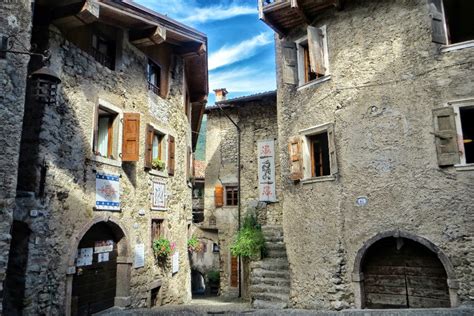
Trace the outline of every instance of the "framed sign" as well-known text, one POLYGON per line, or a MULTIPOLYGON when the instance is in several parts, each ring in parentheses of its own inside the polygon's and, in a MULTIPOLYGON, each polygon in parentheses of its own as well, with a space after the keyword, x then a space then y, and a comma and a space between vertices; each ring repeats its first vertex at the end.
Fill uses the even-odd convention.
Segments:
POLYGON ((135 251, 134 266, 135 268, 139 268, 144 267, 145 263, 145 249, 144 244, 136 244, 135 247, 135 251))
POLYGON ((258 141, 257 145, 258 161, 258 173, 259 195, 259 201, 273 202, 277 201, 276 197, 275 186, 275 164, 274 159, 275 155, 274 148, 274 140, 266 140, 262 141, 258 141))
POLYGON ((96 175, 96 202, 95 209, 100 210, 118 211, 121 209, 120 200, 120 191, 119 182, 120 176, 116 175, 112 175, 98 172, 96 175))
POLYGON ((174 274, 178 272, 179 270, 179 252, 177 251, 173 254, 172 259, 172 274, 174 274))
POLYGON ((166 183, 157 181, 153 183, 151 202, 151 209, 154 210, 166 210, 166 183))

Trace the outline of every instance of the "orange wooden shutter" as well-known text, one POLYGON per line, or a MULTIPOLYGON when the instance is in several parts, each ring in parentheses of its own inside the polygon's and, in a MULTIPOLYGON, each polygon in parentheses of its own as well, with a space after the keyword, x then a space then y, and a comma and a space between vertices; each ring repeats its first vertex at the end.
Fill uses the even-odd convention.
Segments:
POLYGON ((122 154, 122 161, 138 161, 139 157, 139 143, 140 121, 140 113, 124 113, 123 120, 123 131, 122 154))
POLYGON ((175 139, 173 136, 169 135, 168 140, 168 174, 170 175, 174 175, 175 169, 175 139))
POLYGON ((295 181, 303 179, 303 166, 302 149, 301 138, 297 136, 290 138, 289 144, 290 166, 290 179, 295 181))
POLYGON ((144 164, 145 168, 151 169, 152 167, 152 149, 153 145, 154 129, 151 125, 147 124, 146 130, 145 141, 145 155, 144 164))
POLYGON ((217 185, 216 184, 214 193, 215 199, 215 207, 222 207, 224 203, 224 198, 223 187, 219 185, 217 185))
POLYGON ((233 256, 231 258, 231 277, 230 284, 231 282, 231 287, 237 287, 238 285, 238 258, 233 256))

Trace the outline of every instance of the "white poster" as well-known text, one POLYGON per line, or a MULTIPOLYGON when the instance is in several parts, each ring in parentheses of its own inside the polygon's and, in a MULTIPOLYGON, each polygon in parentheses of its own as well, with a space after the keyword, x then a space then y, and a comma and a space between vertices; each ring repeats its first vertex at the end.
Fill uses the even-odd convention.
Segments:
POLYGON ((173 254, 172 259, 172 274, 177 273, 179 270, 179 252, 177 251, 173 254))
POLYGON ((150 207, 154 210, 166 210, 166 186, 164 182, 160 182, 156 181, 158 182, 153 182, 152 203, 152 207, 150 207))
POLYGON ((100 173, 96 173, 96 210, 120 210, 121 206, 120 205, 119 176, 100 173))
POLYGON ((136 244, 135 247, 135 253, 134 266, 135 268, 139 268, 144 267, 145 263, 145 248, 144 244, 136 244))
POLYGON ((99 264, 101 262, 105 262, 109 261, 109 253, 107 252, 103 253, 99 253, 98 256, 98 260, 99 264))
POLYGON ((277 201, 276 197, 275 184, 275 163, 274 140, 267 140, 263 141, 258 141, 257 145, 258 153, 258 170, 259 192, 259 201, 273 202, 277 201))
POLYGON ((93 260, 93 249, 92 247, 90 248, 82 248, 78 249, 76 264, 77 267, 91 265, 93 260))
POLYGON ((94 249, 94 253, 98 253, 109 252, 113 251, 113 248, 114 244, 113 240, 102 240, 100 241, 96 241, 95 244, 94 249))

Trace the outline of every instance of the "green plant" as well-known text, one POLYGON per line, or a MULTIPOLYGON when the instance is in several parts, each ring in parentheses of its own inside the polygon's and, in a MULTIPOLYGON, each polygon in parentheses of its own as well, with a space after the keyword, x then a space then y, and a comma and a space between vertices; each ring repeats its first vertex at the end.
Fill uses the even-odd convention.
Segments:
POLYGON ((166 165, 164 161, 159 159, 160 158, 156 158, 152 160, 152 168, 155 169, 160 170, 164 170, 166 165))
POLYGON ((153 250, 156 257, 161 258, 165 258, 172 254, 174 251, 176 247, 175 243, 169 241, 168 239, 162 237, 153 241, 153 250))
POLYGON ((218 284, 220 281, 220 272, 216 270, 210 270, 207 274, 207 275, 209 282, 209 283, 218 284))
POLYGON ((235 240, 231 246, 231 251, 232 255, 236 256, 249 257, 255 257, 259 256, 266 251, 265 246, 265 240, 259 224, 258 226, 255 216, 250 215, 246 215, 246 217, 244 218, 242 227, 239 231, 235 240))
POLYGON ((197 238, 193 235, 188 241, 187 245, 188 247, 188 251, 191 252, 198 252, 202 251, 202 247, 201 244, 197 238))

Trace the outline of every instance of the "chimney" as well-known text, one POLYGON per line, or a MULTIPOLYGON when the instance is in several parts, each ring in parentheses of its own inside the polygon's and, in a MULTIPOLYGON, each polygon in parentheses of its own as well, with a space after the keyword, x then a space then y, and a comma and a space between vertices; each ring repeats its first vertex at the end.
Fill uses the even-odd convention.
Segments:
POLYGON ((227 99, 226 97, 228 93, 228 92, 225 87, 220 89, 216 89, 214 90, 216 97, 215 101, 217 102, 224 101, 227 99))

